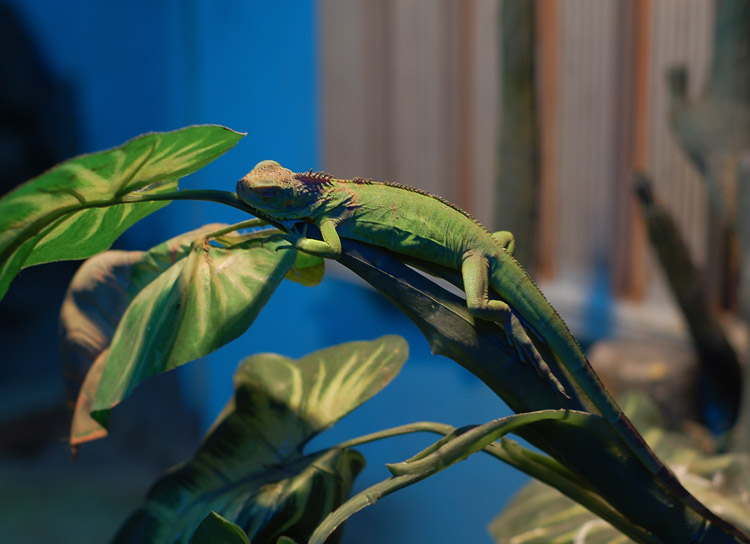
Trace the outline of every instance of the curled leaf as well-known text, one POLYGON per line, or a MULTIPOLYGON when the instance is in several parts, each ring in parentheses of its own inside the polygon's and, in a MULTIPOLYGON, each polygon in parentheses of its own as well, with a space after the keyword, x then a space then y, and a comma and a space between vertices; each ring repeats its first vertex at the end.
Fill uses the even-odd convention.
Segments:
POLYGON ((242 243, 228 247, 215 247, 207 242, 207 237, 223 225, 208 225, 163 243, 146 252, 106 252, 87 261, 73 279, 61 310, 61 338, 63 365, 69 399, 75 406, 71 435, 72 446, 104 436, 107 411, 124 397, 145 377, 162 372, 207 354, 240 335, 246 330, 294 262, 295 252, 275 251, 275 244, 261 243, 267 232, 260 232, 242 243), (92 419, 89 414, 93 410, 99 410, 99 421, 92 419))

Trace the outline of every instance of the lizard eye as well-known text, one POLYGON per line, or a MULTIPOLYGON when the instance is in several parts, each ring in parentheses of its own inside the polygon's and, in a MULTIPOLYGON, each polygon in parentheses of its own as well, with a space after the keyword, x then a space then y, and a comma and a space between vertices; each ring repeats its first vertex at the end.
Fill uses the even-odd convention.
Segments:
POLYGON ((255 165, 253 169, 254 170, 258 170, 270 168, 280 168, 281 166, 278 162, 271 160, 263 160, 255 165))

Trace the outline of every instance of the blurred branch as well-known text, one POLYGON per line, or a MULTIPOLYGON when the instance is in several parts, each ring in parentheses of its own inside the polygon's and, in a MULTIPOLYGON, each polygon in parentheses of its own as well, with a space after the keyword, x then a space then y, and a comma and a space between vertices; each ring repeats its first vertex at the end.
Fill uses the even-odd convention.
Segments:
POLYGON ((705 424, 715 432, 724 432, 730 429, 735 422, 739 408, 742 385, 741 372, 738 357, 719 324, 720 318, 708 302, 704 279, 693 263, 679 230, 665 208, 655 201, 650 178, 643 174, 636 174, 636 192, 640 201, 651 243, 658 257, 670 287, 689 326, 692 340, 700 360, 701 388, 701 413, 705 424))
POLYGON ((736 237, 734 229, 738 214, 735 176, 738 157, 750 150, 750 23, 750 3, 746 0, 722 0, 717 2, 713 36, 713 54, 710 74, 697 99, 689 97, 689 74, 685 66, 674 66, 668 71, 667 78, 670 106, 670 120, 674 136, 686 156, 704 179, 710 204, 708 211, 706 263, 703 273, 708 280, 706 288, 710 301, 732 308, 736 298, 736 237))
MULTIPOLYGON (((738 214, 737 223, 737 231, 741 249, 741 266, 739 293, 741 314, 746 324, 750 322, 750 213, 738 214)), ((750 344, 747 345, 744 355, 744 382, 743 395, 737 423, 732 436, 731 450, 750 452, 750 394, 750 372, 747 367, 750 362, 750 344)), ((738 207, 742 210, 750 210, 750 151, 739 160, 738 175, 738 207)))
POLYGON ((534 268, 537 222, 538 183, 538 144, 534 68, 534 17, 535 3, 531 0, 504 0, 501 5, 500 34, 502 41, 500 116, 497 186, 495 204, 495 216, 502 219, 502 228, 514 233, 516 240, 516 258, 527 268, 534 268))

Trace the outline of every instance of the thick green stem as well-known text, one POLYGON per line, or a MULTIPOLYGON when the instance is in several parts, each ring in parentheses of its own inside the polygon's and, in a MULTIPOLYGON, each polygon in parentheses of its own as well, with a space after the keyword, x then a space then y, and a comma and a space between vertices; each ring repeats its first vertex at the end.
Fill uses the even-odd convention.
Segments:
POLYGON ((235 193, 229 191, 213 190, 183 190, 174 192, 164 193, 148 194, 130 193, 122 198, 122 202, 133 203, 135 202, 185 200, 209 201, 228 205, 255 215, 255 211, 239 199, 235 193))
POLYGON ((146 194, 131 193, 123 197, 121 202, 109 202, 103 205, 107 206, 118 203, 133 203, 155 201, 163 201, 186 200, 214 202, 230 206, 245 212, 263 220, 264 222, 282 230, 286 230, 282 225, 262 212, 251 207, 238 198, 236 193, 218 190, 183 190, 168 193, 146 194))
POLYGON ((336 446, 338 448, 349 448, 383 439, 406 434, 421 432, 430 432, 446 436, 456 430, 452 426, 435 422, 417 422, 391 428, 361 436, 341 443, 336 446))
POLYGON ((226 234, 240 230, 250 228, 260 227, 267 224, 264 220, 255 218, 254 219, 248 220, 228 226, 228 227, 220 229, 209 234, 208 237, 211 238, 217 238, 226 234))
POLYGON ((513 441, 503 438, 498 442, 487 442, 526 424, 548 419, 568 420, 572 425, 588 425, 596 416, 568 411, 549 410, 511 416, 460 432, 448 425, 431 422, 418 422, 376 432, 341 443, 337 447, 352 447, 385 438, 416 432, 432 432, 445 437, 408 461, 388 466, 397 469, 392 477, 376 484, 352 497, 324 520, 311 537, 309 544, 321 544, 342 523, 352 515, 383 497, 419 481, 466 457, 478 449, 479 444, 485 444, 482 450, 535 478, 555 488, 576 501, 638 542, 657 544, 663 542, 658 537, 633 524, 613 508, 577 476, 552 458, 525 448, 513 441))

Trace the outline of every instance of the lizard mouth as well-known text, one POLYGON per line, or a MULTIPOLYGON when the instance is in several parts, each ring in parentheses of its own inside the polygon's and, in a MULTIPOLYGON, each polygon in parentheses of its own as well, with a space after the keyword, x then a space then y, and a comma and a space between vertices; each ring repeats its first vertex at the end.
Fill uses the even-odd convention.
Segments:
POLYGON ((271 185, 263 185, 253 184, 245 177, 238 181, 236 191, 238 195, 241 199, 249 204, 258 204, 272 200, 278 188, 271 185))

